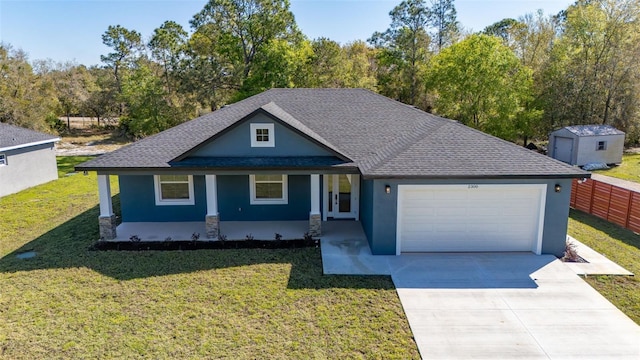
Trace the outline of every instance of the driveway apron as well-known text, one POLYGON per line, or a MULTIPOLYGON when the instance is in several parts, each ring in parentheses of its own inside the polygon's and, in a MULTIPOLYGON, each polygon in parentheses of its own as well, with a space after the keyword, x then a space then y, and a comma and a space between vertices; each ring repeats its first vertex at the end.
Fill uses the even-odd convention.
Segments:
POLYGON ((580 278, 567 266, 552 256, 527 253, 476 253, 472 254, 409 254, 388 258, 390 272, 422 357, 429 359, 640 359, 640 327, 580 278))

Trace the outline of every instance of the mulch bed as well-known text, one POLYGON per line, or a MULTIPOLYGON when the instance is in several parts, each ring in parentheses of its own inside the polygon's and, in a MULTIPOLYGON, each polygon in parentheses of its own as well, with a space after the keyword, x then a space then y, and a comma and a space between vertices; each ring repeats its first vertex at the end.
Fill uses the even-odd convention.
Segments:
POLYGON ((137 251, 152 250, 165 251, 188 250, 213 249, 285 249, 296 248, 319 247, 320 243, 318 239, 296 239, 294 240, 236 240, 214 241, 131 241, 127 242, 99 241, 90 246, 88 250, 95 251, 107 250, 126 251, 137 251))

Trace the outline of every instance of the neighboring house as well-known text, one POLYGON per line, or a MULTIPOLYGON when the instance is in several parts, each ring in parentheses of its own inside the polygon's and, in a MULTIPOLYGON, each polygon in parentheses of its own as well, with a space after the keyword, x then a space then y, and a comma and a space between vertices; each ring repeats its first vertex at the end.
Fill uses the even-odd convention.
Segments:
POLYGON ((608 125, 577 125, 575 126, 568 126, 551 133, 549 138, 548 151, 549 156, 572 165, 582 166, 591 163, 618 164, 622 162, 622 158, 624 146, 625 133, 608 125))
POLYGON ((447 119, 438 117, 366 90, 358 89, 272 89, 94 159, 76 167, 80 171, 97 171, 100 196, 100 225, 102 239, 114 239, 117 231, 111 204, 109 175, 119 176, 122 222, 206 222, 207 237, 216 237, 226 221, 279 221, 308 220, 310 234, 321 234, 322 222, 343 219, 360 220, 373 254, 399 254, 403 252, 441 251, 525 251, 562 255, 565 243, 572 179, 589 177, 588 173, 447 119))
POLYGON ((58 178, 56 159, 54 145, 60 138, 51 135, 11 125, 0 123, 0 197, 20 191, 58 178))

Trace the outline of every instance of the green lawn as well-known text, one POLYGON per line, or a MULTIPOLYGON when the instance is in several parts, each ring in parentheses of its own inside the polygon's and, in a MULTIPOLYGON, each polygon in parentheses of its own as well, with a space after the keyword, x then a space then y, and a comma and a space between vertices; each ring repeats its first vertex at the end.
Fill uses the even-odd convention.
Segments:
POLYGON ((571 210, 568 234, 635 274, 635 276, 589 276, 585 280, 638 324, 640 324, 640 236, 627 229, 621 227, 580 211, 571 210))
POLYGON ((640 154, 635 154, 625 153, 623 155, 623 159, 622 163, 618 166, 611 167, 610 169, 600 170, 593 171, 596 173, 636 182, 640 182, 640 154))
MULTIPOLYGON (((316 248, 288 250, 213 250, 158 252, 93 252, 86 249, 97 237, 97 184, 95 175, 76 174, 0 199, 0 213, 3 223, 0 229, 0 358, 20 359, 57 358, 221 358, 225 359, 288 358, 336 359, 343 358, 402 359, 419 358, 416 346, 390 277, 322 276, 320 251, 316 248), (19 259, 14 255, 28 250, 36 251, 37 257, 30 259, 19 259)), ((62 171, 68 173, 79 158, 58 158, 62 171)), ((118 193, 117 182, 112 181, 112 191, 118 193)), ((116 194, 113 207, 118 208, 118 198, 116 194)))
POLYGON ((81 163, 92 159, 95 156, 57 156, 58 176, 60 177, 67 176, 67 174, 73 174, 75 171, 73 167, 81 163))

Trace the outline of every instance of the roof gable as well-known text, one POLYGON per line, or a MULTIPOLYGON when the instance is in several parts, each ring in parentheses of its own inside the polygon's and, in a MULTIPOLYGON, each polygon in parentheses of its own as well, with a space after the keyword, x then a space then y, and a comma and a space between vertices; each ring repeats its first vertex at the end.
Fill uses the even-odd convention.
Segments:
POLYGON ((335 156, 346 161, 350 161, 350 159, 329 142, 317 134, 272 102, 270 102, 251 112, 234 123, 214 134, 208 139, 197 145, 175 158, 171 162, 179 162, 190 157, 219 156, 267 156, 335 156), (251 133, 249 125, 254 123, 261 124, 269 123, 275 125, 275 133, 271 135, 276 138, 275 147, 256 148, 251 146, 251 133))

